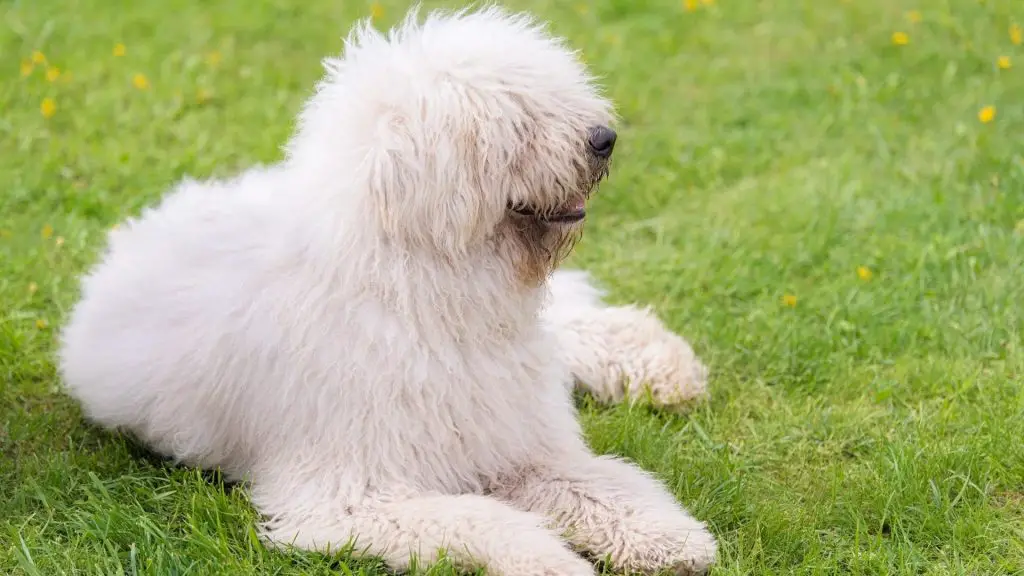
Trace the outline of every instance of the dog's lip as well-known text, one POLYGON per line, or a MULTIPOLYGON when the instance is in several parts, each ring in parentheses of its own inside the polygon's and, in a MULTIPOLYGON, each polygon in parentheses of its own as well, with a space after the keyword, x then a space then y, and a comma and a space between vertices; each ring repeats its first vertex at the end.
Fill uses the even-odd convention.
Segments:
POLYGON ((544 218, 545 222, 564 223, 575 223, 581 221, 585 218, 586 214, 585 208, 581 208, 572 211, 558 214, 550 217, 544 218))
POLYGON ((584 219, 586 215, 585 199, 579 199, 563 207, 563 209, 557 212, 549 214, 541 214, 536 210, 530 206, 518 205, 511 205, 510 210, 522 216, 534 217, 544 222, 555 223, 575 223, 584 219))

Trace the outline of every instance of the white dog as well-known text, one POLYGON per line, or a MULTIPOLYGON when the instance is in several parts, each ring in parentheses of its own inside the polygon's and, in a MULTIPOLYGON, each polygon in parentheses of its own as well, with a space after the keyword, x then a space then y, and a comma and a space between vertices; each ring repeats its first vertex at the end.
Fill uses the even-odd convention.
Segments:
POLYGON ((688 345, 644 309, 606 307, 582 272, 552 272, 579 235, 587 198, 607 170, 615 138, 610 109, 570 50, 525 16, 492 9, 430 14, 422 24, 412 15, 387 37, 362 24, 351 33, 343 57, 325 62, 328 74, 305 107, 283 163, 226 181, 182 184, 159 205, 112 233, 102 261, 82 282, 82 296, 61 336, 60 369, 67 386, 92 422, 132 433, 160 453, 249 482, 252 502, 263 515, 262 534, 271 544, 322 550, 351 544, 401 570, 416 556, 429 562, 441 549, 461 567, 483 567, 495 575, 591 575, 594 569, 577 550, 633 571, 703 572, 714 562, 716 543, 703 524, 686 513, 660 483, 627 461, 592 454, 583 440, 570 393, 574 376, 601 399, 636 398, 647 384, 657 402, 675 404, 704 394, 705 372, 688 345))

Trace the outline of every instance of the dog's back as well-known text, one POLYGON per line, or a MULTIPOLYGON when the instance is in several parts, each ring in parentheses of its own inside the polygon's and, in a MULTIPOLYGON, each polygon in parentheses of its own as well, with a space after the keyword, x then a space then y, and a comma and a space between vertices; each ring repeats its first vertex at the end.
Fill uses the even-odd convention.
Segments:
MULTIPOLYGON (((106 427, 130 431, 158 452, 200 466, 230 464, 229 447, 235 443, 214 436, 227 434, 231 425, 225 414, 217 413, 217 395, 227 389, 213 377, 237 372, 240 367, 229 364, 247 361, 237 353, 236 331, 225 330, 227 322, 259 322, 267 319, 246 318, 254 293, 248 291, 270 273, 274 243, 268 236, 276 229, 263 220, 276 216, 267 207, 273 196, 275 170, 258 168, 228 181, 184 181, 166 195, 161 203, 114 229, 99 263, 81 281, 81 296, 61 333, 58 363, 68 393, 80 401, 88 419, 106 427), (182 414, 190 415, 183 429, 182 414), (222 353, 230 346, 236 353, 222 353)), ((273 338, 273 332, 267 327, 262 337, 273 338)))

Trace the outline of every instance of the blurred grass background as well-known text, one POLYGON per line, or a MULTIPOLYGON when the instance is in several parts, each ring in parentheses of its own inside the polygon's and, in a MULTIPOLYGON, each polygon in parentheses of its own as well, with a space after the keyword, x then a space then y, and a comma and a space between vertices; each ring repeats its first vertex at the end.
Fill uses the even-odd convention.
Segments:
MULTIPOLYGON (((618 104, 622 119, 613 175, 593 202, 587 233, 571 263, 589 269, 609 288, 612 300, 651 303, 670 326, 685 335, 712 368, 713 400, 687 415, 581 403, 582 417, 594 449, 627 455, 658 474, 722 541, 722 559, 714 574, 1024 574, 1024 395, 1021 391, 1024 265, 1024 86, 1023 5, 1017 0, 599 0, 585 3, 513 0, 506 5, 534 12, 579 48, 618 104)), ((94 260, 108 228, 156 199, 179 178, 227 175, 255 163, 277 161, 298 107, 320 75, 320 59, 341 49, 341 39, 354 19, 371 16, 382 29, 402 18, 408 2, 233 0, 215 2, 65 0, 0 2, 0 542, 0 574, 275 574, 382 573, 372 560, 268 552, 256 541, 245 495, 195 471, 165 467, 115 437, 84 426, 76 407, 61 394, 52 359, 54 334, 77 294, 77 276, 94 260)))

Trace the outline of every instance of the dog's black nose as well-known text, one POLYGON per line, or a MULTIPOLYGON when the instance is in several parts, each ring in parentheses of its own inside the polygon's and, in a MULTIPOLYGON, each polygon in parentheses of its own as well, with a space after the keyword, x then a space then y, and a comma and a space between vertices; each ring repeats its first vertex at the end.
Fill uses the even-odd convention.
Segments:
POLYGON ((617 136, 616 132, 607 127, 602 126, 598 126, 591 129, 588 141, 590 147, 593 153, 598 157, 607 159, 611 156, 617 136))

